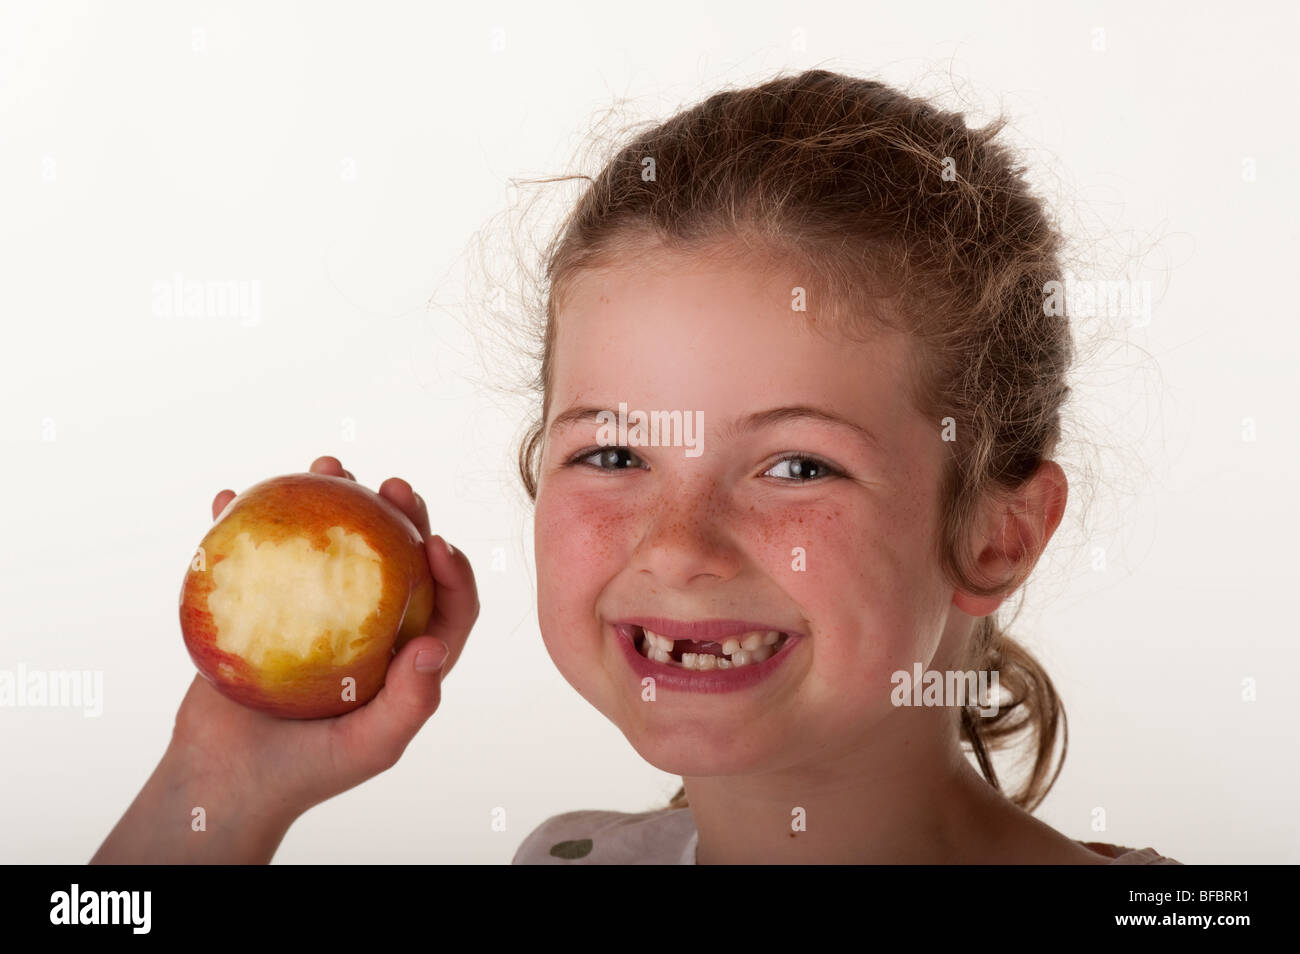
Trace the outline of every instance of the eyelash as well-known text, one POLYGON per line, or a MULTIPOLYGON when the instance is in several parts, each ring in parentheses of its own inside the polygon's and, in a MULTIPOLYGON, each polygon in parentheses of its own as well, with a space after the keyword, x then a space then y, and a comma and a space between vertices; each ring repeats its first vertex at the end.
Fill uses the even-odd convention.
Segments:
MULTIPOLYGON (((810 479, 784 478, 772 478, 781 482, 796 484, 808 484, 838 477, 846 476, 844 471, 817 456, 801 452, 789 452, 778 458, 770 467, 765 468, 764 473, 787 461, 796 460, 811 462, 826 473, 822 476, 810 479)), ((582 466, 604 472, 610 472, 627 469, 640 469, 630 467, 606 468, 584 463, 586 459, 603 452, 614 450, 627 452, 630 457, 637 459, 628 447, 617 445, 606 445, 585 449, 578 452, 567 460, 563 466, 567 467, 582 466)))

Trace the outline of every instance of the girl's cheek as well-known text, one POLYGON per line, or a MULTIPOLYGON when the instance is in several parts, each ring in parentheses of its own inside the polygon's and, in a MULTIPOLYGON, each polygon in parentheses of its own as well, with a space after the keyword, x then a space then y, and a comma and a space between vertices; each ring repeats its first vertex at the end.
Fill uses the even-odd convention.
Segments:
POLYGON ((846 607, 858 601, 868 601, 878 605, 881 594, 896 594, 899 581, 906 576, 907 552, 898 546, 898 537, 881 515, 859 505, 824 502, 813 505, 753 508, 745 521, 753 552, 766 554, 771 574, 792 591, 815 598, 824 609, 828 598, 846 607))
POLYGON ((581 576, 589 586, 599 587, 618 572, 630 545, 637 539, 637 509, 624 502, 620 503, 600 494, 557 493, 539 497, 535 515, 535 532, 538 564, 547 563, 558 573, 570 578, 581 576))
POLYGON ((755 507, 748 516, 748 537, 752 552, 764 554, 767 571, 817 628, 819 657, 840 671, 874 679, 881 673, 890 673, 929 654, 937 637, 923 526, 918 528, 909 510, 870 507, 861 502, 836 503, 828 501, 809 506, 755 507))

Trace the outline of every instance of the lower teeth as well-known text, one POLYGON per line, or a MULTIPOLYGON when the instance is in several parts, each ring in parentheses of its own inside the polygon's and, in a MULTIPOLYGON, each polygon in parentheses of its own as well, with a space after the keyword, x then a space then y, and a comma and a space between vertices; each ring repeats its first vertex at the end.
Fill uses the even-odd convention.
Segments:
POLYGON ((674 659, 668 651, 657 647, 653 648, 650 640, 641 632, 637 637, 637 649, 639 653, 650 660, 678 667, 699 671, 736 668, 761 662, 769 658, 783 647, 788 638, 783 632, 775 644, 760 646, 754 649, 739 649, 729 654, 717 655, 705 652, 697 653, 682 653, 682 658, 680 662, 674 659))

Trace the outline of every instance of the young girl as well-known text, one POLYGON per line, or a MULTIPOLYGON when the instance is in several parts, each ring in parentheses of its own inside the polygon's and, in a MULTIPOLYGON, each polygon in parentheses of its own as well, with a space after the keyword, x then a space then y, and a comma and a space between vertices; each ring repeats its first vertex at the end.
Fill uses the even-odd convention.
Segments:
MULTIPOLYGON (((996 135, 877 83, 817 70, 714 96, 632 139, 595 178, 549 251, 540 371, 541 413, 520 451, 521 473, 534 504, 539 624, 549 654, 566 680, 616 725, 649 763, 684 780, 668 808, 650 813, 574 812, 551 818, 523 840, 515 863, 1177 863, 1154 852, 1072 840, 1030 815, 1057 777, 1050 764, 1063 708, 1045 671, 997 626, 996 610, 1026 579, 1063 517, 1068 483, 1054 455, 1073 347, 1068 322, 1044 306, 1045 283, 1060 279, 1059 236, 996 135), (1035 758, 1023 786, 1004 793, 988 753, 1016 732, 1028 732, 1035 758), (920 674, 988 674, 1007 698, 922 692, 920 674)), ((441 677, 455 664, 479 609, 472 571, 464 557, 431 533, 423 500, 395 477, 379 488, 421 527, 440 594, 431 629, 395 656, 381 695, 348 716, 312 722, 282 721, 241 708, 195 677, 162 762, 94 861, 267 861, 298 814, 392 765, 439 702, 441 677), (157 824, 205 805, 210 837, 195 840, 186 825, 157 824)), ((351 477, 334 458, 320 458, 311 470, 351 477)), ((226 490, 213 503, 214 518, 231 498, 226 490)))

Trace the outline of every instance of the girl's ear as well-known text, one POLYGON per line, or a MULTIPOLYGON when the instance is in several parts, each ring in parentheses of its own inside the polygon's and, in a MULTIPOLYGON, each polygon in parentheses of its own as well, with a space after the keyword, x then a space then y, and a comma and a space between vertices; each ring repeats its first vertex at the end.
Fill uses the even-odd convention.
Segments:
POLYGON ((1007 579, 1007 584, 997 595, 982 597, 956 590, 953 597, 954 606, 971 616, 980 617, 989 615, 1024 582, 1036 564, 1062 519, 1068 496, 1068 481, 1059 465, 1050 460, 1043 462, 1035 473, 1007 500, 1003 500, 989 514, 984 533, 974 542, 979 551, 977 567, 989 579, 1007 579))

